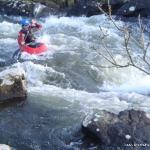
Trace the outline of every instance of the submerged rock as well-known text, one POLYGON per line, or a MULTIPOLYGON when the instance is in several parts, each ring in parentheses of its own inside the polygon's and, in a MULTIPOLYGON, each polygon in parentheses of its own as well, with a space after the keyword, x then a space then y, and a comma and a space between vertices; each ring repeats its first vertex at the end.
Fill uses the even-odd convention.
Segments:
POLYGON ((136 148, 141 150, 145 148, 150 146, 150 119, 146 113, 142 111, 130 110, 126 110, 121 112, 117 115, 109 112, 103 111, 100 112, 93 115, 89 115, 84 119, 83 124, 83 131, 89 136, 91 136, 97 139, 103 149, 107 150, 114 148, 116 150, 120 147, 125 149, 128 148, 128 150, 133 149, 133 147, 137 147, 136 148))
POLYGON ((3 70, 5 71, 0 72, 0 102, 4 102, 8 100, 21 100, 25 99, 27 95, 26 84, 25 78, 25 74, 24 70, 15 68, 10 68, 12 69, 3 70))

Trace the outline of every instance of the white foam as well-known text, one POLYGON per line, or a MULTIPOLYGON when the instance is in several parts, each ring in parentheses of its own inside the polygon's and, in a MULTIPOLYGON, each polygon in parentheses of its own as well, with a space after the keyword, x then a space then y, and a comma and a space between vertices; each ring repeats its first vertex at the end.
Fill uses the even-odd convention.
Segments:
POLYGON ((8 37, 12 36, 15 37, 13 36, 17 37, 18 32, 20 29, 20 25, 19 24, 15 24, 15 25, 12 23, 5 21, 4 21, 0 23, 0 33, 4 35, 2 36, 10 36, 8 37))
POLYGON ((114 85, 112 86, 110 85, 106 86, 108 87, 103 89, 108 89, 112 91, 125 92, 134 92, 142 94, 150 94, 150 76, 148 75, 143 76, 134 74, 136 76, 128 76, 130 75, 126 76, 128 75, 125 76, 130 79, 127 80, 127 78, 125 82, 120 85, 114 85))
MULTIPOLYGON (((104 79, 104 84, 105 90, 109 90, 114 92, 90 93, 83 91, 72 89, 65 89, 58 87, 44 84, 45 79, 48 73, 52 74, 55 73, 65 78, 64 74, 54 70, 53 68, 44 66, 30 62, 25 62, 27 63, 22 63, 21 67, 26 69, 27 74, 27 78, 28 82, 29 92, 31 94, 46 96, 48 97, 53 96, 63 99, 72 103, 76 102, 82 106, 86 109, 103 109, 114 112, 118 112, 122 110, 130 108, 134 108, 149 111, 150 106, 148 97, 138 94, 133 92, 148 94, 150 91, 150 77, 144 75, 140 72, 135 69, 131 68, 123 69, 114 69, 116 68, 102 70, 93 66, 89 67, 95 73, 97 73, 97 80, 104 79)), ((74 55, 75 54, 84 54, 84 59, 89 61, 94 60, 95 62, 100 61, 100 63, 105 63, 99 59, 100 58, 96 59, 95 54, 91 49, 92 46, 95 45, 99 48, 99 25, 102 25, 103 30, 107 31, 110 36, 106 42, 111 48, 113 52, 119 52, 123 45, 122 44, 121 36, 118 31, 114 27, 110 21, 103 15, 88 17, 59 17, 51 16, 42 21, 43 28, 38 35, 38 41, 41 41, 47 44, 50 50, 41 56, 30 55, 26 53, 23 53, 22 58, 25 59, 42 59, 44 60, 50 57, 53 53, 57 52, 64 53, 69 52, 74 55), (55 50, 52 53, 51 49, 55 50)), ((8 44, 16 46, 15 42, 20 26, 16 24, 6 22, 2 22, 0 25, 0 32, 4 33, 4 40, 0 38, 0 43, 8 44)), ((121 55, 116 55, 116 59, 120 61, 124 58, 119 56, 121 55)), ((116 21, 117 25, 122 26, 124 23, 120 21, 116 21)), ((121 61, 124 62, 125 60, 121 61)))
POLYGON ((125 137, 127 140, 131 139, 131 136, 129 135, 125 135, 125 137))
POLYGON ((38 95, 40 92, 40 96, 47 97, 52 96, 50 97, 55 97, 59 98, 64 99, 72 103, 77 102, 84 108, 86 108, 81 111, 85 111, 85 112, 90 109, 96 108, 102 110, 104 109, 107 110, 114 112, 116 112, 115 113, 128 108, 128 104, 127 102, 122 100, 122 101, 118 99, 118 97, 110 95, 109 97, 107 94, 108 93, 104 93, 107 95, 106 98, 101 97, 101 92, 100 94, 94 93, 88 93, 88 92, 71 89, 63 89, 55 86, 49 85, 43 85, 39 88, 40 87, 29 87, 29 93, 31 94, 38 95), (111 101, 111 106, 110 104, 111 101))
POLYGON ((82 110, 79 110, 85 113, 89 112, 89 110, 97 109, 100 110, 106 110, 110 112, 117 113, 123 110, 128 109, 133 109, 142 110, 148 112, 150 112, 150 98, 146 96, 134 93, 126 93, 110 92, 90 93, 83 91, 71 89, 62 89, 62 88, 50 85, 46 85, 42 84, 41 87, 36 86, 36 87, 29 86, 29 93, 37 96, 39 95, 46 98, 43 98, 51 101, 52 100, 47 97, 53 97, 71 102, 72 103, 78 103, 81 107, 82 105, 82 110))
POLYGON ((9 146, 5 144, 0 144, 0 149, 3 150, 11 150, 13 149, 9 146))
MULTIPOLYGON (((38 64, 33 64, 35 63, 28 61, 30 62, 25 62, 21 64, 20 63, 20 67, 24 69, 26 73, 26 76, 29 88, 31 86, 41 87, 43 84, 43 83, 47 77, 48 76, 60 76, 61 78, 65 78, 65 75, 62 73, 55 71, 53 68, 45 66, 38 64)), ((18 64, 13 65, 15 66, 18 64)))
POLYGON ((133 12, 133 10, 134 12, 136 7, 135 6, 131 6, 130 8, 129 6, 129 11, 133 12))

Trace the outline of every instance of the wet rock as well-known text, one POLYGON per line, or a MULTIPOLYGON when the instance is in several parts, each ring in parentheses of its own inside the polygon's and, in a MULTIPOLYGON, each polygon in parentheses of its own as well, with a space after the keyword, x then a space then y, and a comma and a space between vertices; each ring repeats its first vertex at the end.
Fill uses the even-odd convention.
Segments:
POLYGON ((145 148, 144 143, 147 147, 150 143, 150 119, 146 113, 142 111, 130 110, 126 110, 121 112, 117 115, 109 112, 103 111, 100 112, 93 115, 89 115, 84 119, 83 124, 83 131, 89 136, 91 136, 97 139, 100 144, 102 148, 106 150, 110 148, 117 147, 128 148, 128 150, 133 149, 134 146, 137 145, 143 144, 142 146, 137 146, 137 149, 142 148, 140 149, 145 148))
POLYGON ((101 13, 97 6, 98 4, 98 2, 96 1, 92 1, 86 0, 88 1, 84 0, 80 0, 78 1, 70 8, 69 9, 67 12, 67 15, 70 16, 79 16, 83 15, 88 16, 96 15, 101 13))
POLYGON ((45 5, 40 4, 40 3, 36 3, 32 1, 28 0, 10 0, 4 1, 6 0, 0 0, 0 10, 1 14, 11 15, 20 16, 35 17, 39 17, 44 16, 42 17, 49 15, 49 13, 54 13, 54 9, 51 8, 56 8, 53 4, 52 7, 49 7, 45 5), (35 15, 35 11, 37 4, 41 5, 40 6, 40 10, 37 15, 36 13, 35 15))
MULTIPOLYGON (((98 8, 97 6, 100 5, 104 10, 108 12, 108 0, 58 0, 60 1, 52 0, 0 0, 0 10, 1 14, 14 15, 33 17, 45 17, 49 15, 49 14, 56 15, 62 15, 66 14, 68 16, 79 16, 83 15, 88 16, 97 15, 102 13, 98 8), (37 16, 36 14, 35 16, 35 8, 36 4, 40 4, 42 9, 40 11, 37 16)), ((131 16, 136 16, 140 14, 143 16, 149 16, 150 14, 150 1, 148 0, 143 0, 145 1, 139 0, 111 0, 110 2, 112 13, 113 14, 117 14, 117 15, 130 17, 131 16)))
MULTIPOLYGON (((77 16, 84 15, 89 16, 101 14, 102 12, 99 10, 98 5, 102 7, 101 8, 105 11, 108 12, 108 1, 106 0, 91 0, 93 1, 89 0, 78 0, 68 12, 69 17, 70 16, 73 15, 77 16)), ((125 0, 111 0, 110 3, 112 9, 112 13, 113 13, 117 12, 118 8, 120 8, 125 2, 125 0)))
MULTIPOLYGON (((116 0, 113 0, 109 1, 109 3, 111 6, 111 8, 112 14, 116 14, 117 15, 129 17, 132 16, 136 17, 137 16, 140 14, 142 16, 150 16, 150 1, 148 0, 116 0)), ((97 6, 99 5, 104 11, 108 12, 108 1, 106 0, 79 0, 69 9, 68 14, 70 17, 71 15, 78 16, 83 15, 90 16, 100 14, 101 14, 101 12, 98 8, 97 6)))
POLYGON ((140 14, 142 16, 146 16, 144 17, 150 16, 150 1, 148 0, 143 0, 145 1, 139 0, 131 0, 127 2, 119 9, 118 8, 117 15, 119 15, 128 17, 132 16, 136 17, 137 16, 140 14))
POLYGON ((0 150, 11 150, 13 149, 9 146, 4 144, 0 144, 0 150))
POLYGON ((19 15, 24 16, 33 15, 33 12, 34 6, 32 2, 29 2, 17 0, 16 1, 12 0, 5 0, 7 1, 3 0, 0 0, 0 10, 1 14, 14 15, 19 15))
POLYGON ((9 100, 22 100, 26 98, 27 94, 26 88, 25 73, 22 69, 12 68, 5 70, 0 72, 0 102, 5 102, 9 100))
MULTIPOLYGON (((137 17, 140 13, 140 15, 145 17, 150 16, 150 1, 148 0, 143 0, 145 1, 141 0, 111 0, 110 2, 112 13, 113 14, 122 16, 131 17, 137 17)), ((101 0, 100 3, 101 3, 101 7, 106 11, 108 11, 108 9, 107 0, 105 1, 101 0)))
POLYGON ((50 14, 54 15, 58 15, 62 13, 68 9, 66 8, 72 7, 70 6, 74 5, 74 0, 58 0, 60 1, 52 0, 5 0, 0 0, 0 10, 1 14, 12 15, 19 16, 36 17, 45 17, 49 15, 50 14), (38 3, 42 9, 41 8, 40 13, 39 11, 37 15, 35 15, 35 8, 38 3))

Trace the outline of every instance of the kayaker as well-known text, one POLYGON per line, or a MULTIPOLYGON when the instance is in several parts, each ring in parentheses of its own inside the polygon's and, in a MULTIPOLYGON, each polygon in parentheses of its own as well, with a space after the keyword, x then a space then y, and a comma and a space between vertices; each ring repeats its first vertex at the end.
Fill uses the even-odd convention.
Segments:
POLYGON ((22 28, 19 32, 18 37, 18 43, 20 48, 19 49, 14 52, 16 53, 14 53, 12 58, 14 59, 16 56, 18 60, 21 56, 21 46, 28 45, 30 45, 32 47, 36 47, 37 44, 35 40, 36 40, 35 36, 34 35, 35 32, 42 28, 43 27, 39 24, 33 19, 30 21, 27 19, 22 19, 20 22, 21 26, 22 24, 22 28))
POLYGON ((19 33, 18 38, 18 42, 19 46, 25 45, 26 44, 31 45, 35 44, 36 37, 35 39, 34 34, 37 30, 38 30, 42 28, 43 27, 39 24, 33 19, 32 20, 30 24, 30 21, 27 19, 22 19, 21 22, 22 28, 19 33))

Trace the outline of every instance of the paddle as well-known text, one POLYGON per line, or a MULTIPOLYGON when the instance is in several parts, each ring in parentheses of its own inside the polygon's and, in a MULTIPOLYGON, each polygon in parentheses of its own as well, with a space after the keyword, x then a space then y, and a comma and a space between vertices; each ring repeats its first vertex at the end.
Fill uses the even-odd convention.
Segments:
POLYGON ((14 53, 12 57, 12 59, 19 60, 21 56, 21 50, 19 49, 17 49, 14 53), (16 58, 18 59, 15 59, 16 58))
POLYGON ((34 9, 33 14, 35 19, 36 19, 38 15, 42 10, 44 7, 45 9, 45 6, 39 3, 36 3, 34 7, 34 9))

